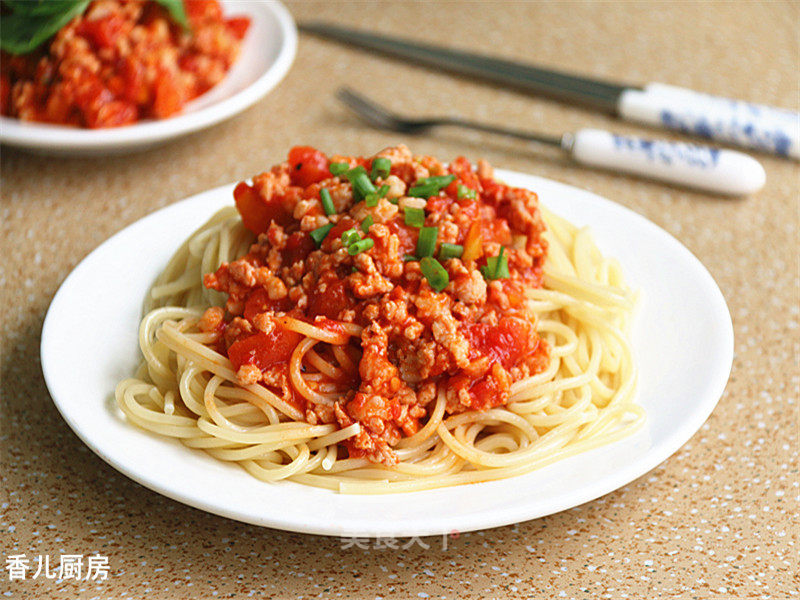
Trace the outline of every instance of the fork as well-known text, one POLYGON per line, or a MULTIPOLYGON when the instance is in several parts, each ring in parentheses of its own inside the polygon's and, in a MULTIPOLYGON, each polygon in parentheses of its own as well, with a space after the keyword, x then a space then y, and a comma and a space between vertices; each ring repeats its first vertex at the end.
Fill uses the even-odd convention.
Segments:
POLYGON ((638 175, 682 186, 695 188, 721 195, 744 195, 754 193, 763 187, 766 179, 765 171, 758 161, 740 152, 687 143, 644 139, 638 137, 617 135, 604 130, 587 128, 557 136, 488 124, 456 116, 444 116, 417 118, 400 115, 347 87, 341 87, 336 93, 337 97, 364 120, 375 127, 406 134, 422 134, 437 126, 453 126, 506 136, 559 148, 579 164, 638 175))

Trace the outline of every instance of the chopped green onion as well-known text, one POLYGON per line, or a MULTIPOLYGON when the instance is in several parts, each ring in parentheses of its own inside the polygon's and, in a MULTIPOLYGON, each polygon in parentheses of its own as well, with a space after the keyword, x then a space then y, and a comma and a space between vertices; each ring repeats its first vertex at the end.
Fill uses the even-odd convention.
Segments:
POLYGON ((421 227, 419 237, 416 249, 416 253, 418 257, 428 257, 433 256, 435 249, 438 236, 438 227, 421 227))
POLYGON ((371 178, 373 182, 380 177, 384 178, 389 175, 391 167, 391 159, 381 157, 373 160, 371 172, 371 178))
POLYGON ((419 228, 424 226, 426 216, 424 209, 409 206, 405 206, 404 211, 404 220, 406 225, 419 228))
POLYGON ((379 199, 385 196, 389 189, 389 186, 384 184, 377 191, 369 193, 364 197, 365 205, 368 207, 375 207, 378 205, 379 199))
POLYGON ((320 198, 323 209, 328 216, 335 214, 336 212, 330 193, 325 187, 320 190, 320 198))
POLYGON ((507 257, 504 254, 505 247, 502 245, 498 255, 497 261, 496 274, 496 278, 506 278, 510 277, 510 275, 507 257))
POLYGON ((345 246, 348 246, 353 243, 358 241, 360 238, 358 231, 354 228, 352 228, 342 233, 341 239, 345 246))
POLYGON ((437 185, 442 188, 444 188, 455 180, 455 175, 449 174, 451 175, 432 176, 425 178, 428 183, 433 183, 437 185))
POLYGON ((416 261, 417 259, 418 258, 414 255, 410 254, 405 254, 403 257, 403 261, 405 262, 416 261))
POLYGON ((499 253, 496 257, 487 257, 487 264, 483 267, 481 267, 481 271, 485 278, 491 280, 495 279, 508 278, 510 275, 507 259, 504 255, 504 246, 501 246, 499 253))
POLYGON ((455 175, 448 175, 444 176, 433 176, 417 180, 414 186, 408 192, 408 196, 427 198, 437 194, 442 189, 446 187, 455 180, 455 175))
POLYGON ((322 243, 327 236, 330 231, 334 226, 333 222, 328 224, 320 227, 310 232, 310 236, 314 241, 318 248, 322 243))
POLYGON ((338 176, 343 174, 349 170, 349 164, 345 162, 338 162, 336 163, 330 163, 329 170, 333 176, 338 176))
POLYGON ((369 229, 372 224, 374 224, 374 220, 372 216, 368 215, 362 222, 361 225, 361 229, 364 233, 368 233, 369 229))
POLYGON ((356 255, 360 253, 368 250, 374 246, 374 242, 372 238, 365 238, 348 245, 347 251, 351 255, 356 255))
POLYGON ((477 194, 475 190, 461 184, 459 184, 457 192, 457 198, 460 199, 466 198, 469 199, 477 199, 477 194))
POLYGON ((359 166, 348 171, 345 175, 352 184, 354 195, 357 201, 360 200, 365 199, 368 194, 377 192, 363 166, 359 166))
POLYGON ((428 281, 429 284, 435 291, 440 292, 446 288, 449 282, 449 277, 448 273, 442 265, 434 258, 427 256, 421 259, 420 264, 421 271, 428 281))
POLYGON ((440 245, 439 256, 439 260, 447 260, 453 258, 458 258, 462 255, 464 246, 445 242, 440 245))
POLYGON ((357 165, 357 166, 350 169, 345 173, 345 177, 349 179, 354 176, 358 174, 367 174, 366 168, 361 165, 357 165))
POLYGON ((420 197, 426 199, 436 194, 438 191, 436 187, 431 185, 415 185, 408 190, 408 195, 414 197, 420 197))

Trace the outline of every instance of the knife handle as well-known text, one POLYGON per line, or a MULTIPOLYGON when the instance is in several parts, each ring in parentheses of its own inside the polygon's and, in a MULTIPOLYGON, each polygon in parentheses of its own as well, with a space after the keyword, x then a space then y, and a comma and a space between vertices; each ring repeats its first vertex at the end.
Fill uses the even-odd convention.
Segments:
POLYGON ((763 187, 766 179, 765 171, 759 162, 747 155, 739 152, 685 143, 650 140, 634 137, 616 135, 604 130, 590 129, 581 129, 571 136, 565 136, 564 148, 569 151, 576 162, 595 167, 630 173, 683 186, 696 188, 722 195, 744 195, 754 193, 763 187))
POLYGON ((650 83, 643 89, 626 89, 619 98, 618 112, 624 119, 667 128, 727 143, 755 149, 787 157, 800 158, 800 113, 783 109, 724 98, 664 84, 650 83))

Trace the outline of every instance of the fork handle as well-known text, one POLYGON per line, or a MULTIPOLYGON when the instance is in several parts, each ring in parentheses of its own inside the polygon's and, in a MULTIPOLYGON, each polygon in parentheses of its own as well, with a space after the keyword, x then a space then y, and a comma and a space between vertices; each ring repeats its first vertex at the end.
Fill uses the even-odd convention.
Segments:
POLYGON ((764 169, 758 161, 740 152, 687 143, 650 140, 613 134, 607 131, 595 129, 581 129, 571 136, 565 136, 563 146, 571 155, 575 161, 585 165, 630 173, 678 185, 700 189, 723 195, 739 196, 754 193, 763 187, 766 177, 764 169))

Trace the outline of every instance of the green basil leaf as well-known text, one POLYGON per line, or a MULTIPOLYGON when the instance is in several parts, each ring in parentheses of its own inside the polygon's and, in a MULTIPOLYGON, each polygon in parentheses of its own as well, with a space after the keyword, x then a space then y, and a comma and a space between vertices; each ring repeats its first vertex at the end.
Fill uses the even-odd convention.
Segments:
POLYGON ((80 3, 81 0, 3 0, 3 4, 10 8, 13 13, 34 16, 52 15, 67 11, 73 6, 80 3))
MULTIPOLYGON (((54 35, 71 20, 84 12, 89 4, 89 0, 78 0, 80 1, 66 3, 58 2, 64 10, 58 13, 46 14, 35 14, 23 12, 17 12, 4 16, 0 22, 0 48, 12 54, 25 54, 31 52, 54 35)), ((34 6, 29 10, 35 10, 34 6)))
MULTIPOLYGON (((71 20, 85 11, 91 0, 2 0, 3 5, 12 10, 11 14, 4 15, 0 22, 0 49, 16 55, 29 53, 47 41, 71 20)), ((167 11, 172 19, 184 29, 189 30, 189 23, 182 0, 154 0, 167 11)))
POLYGON ((188 19, 186 15, 183 0, 154 0, 167 10, 174 21, 186 30, 190 30, 188 19))

